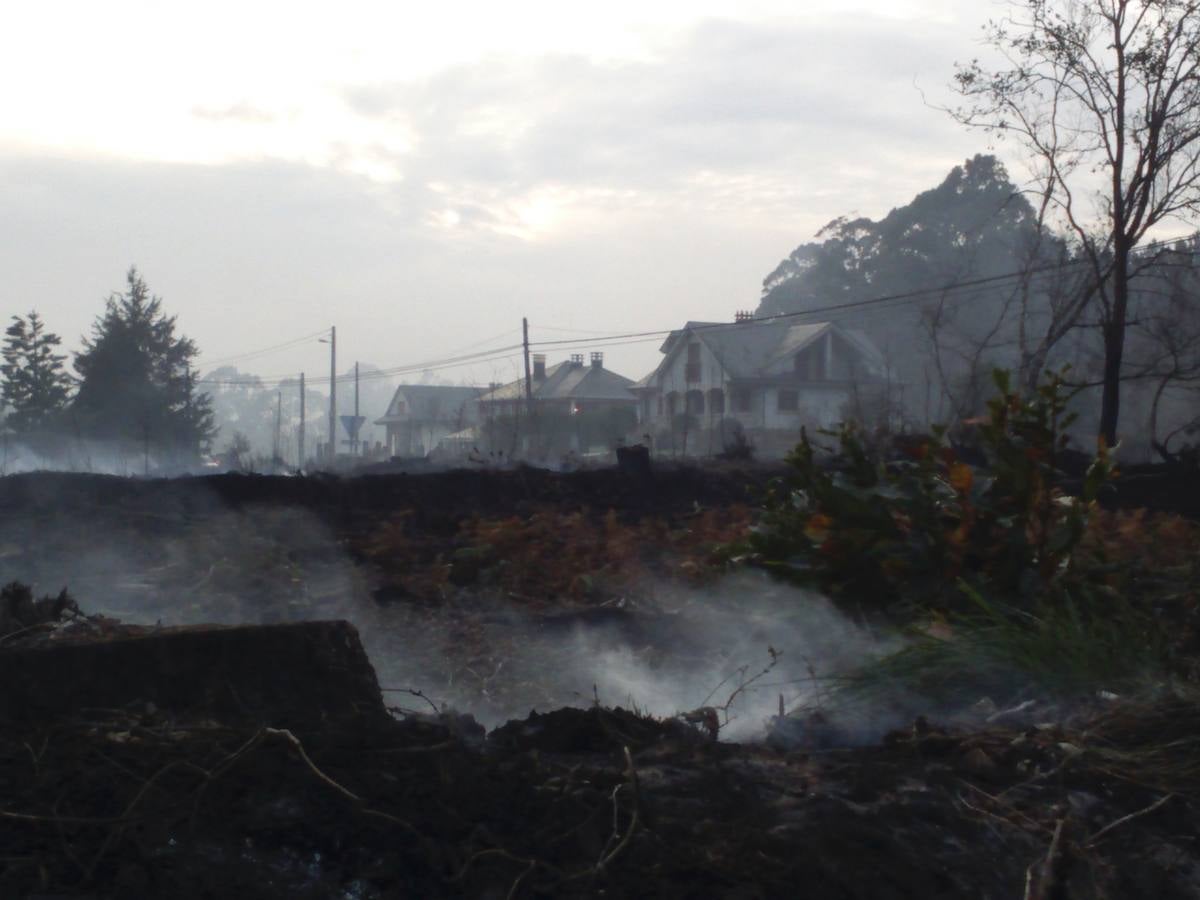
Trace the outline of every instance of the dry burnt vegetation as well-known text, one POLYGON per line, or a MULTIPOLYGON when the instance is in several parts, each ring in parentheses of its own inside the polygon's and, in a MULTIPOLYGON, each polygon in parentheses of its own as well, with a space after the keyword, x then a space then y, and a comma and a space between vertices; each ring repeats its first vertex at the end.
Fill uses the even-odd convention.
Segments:
POLYGON ((45 474, 0 479, 0 553, 7 577, 39 585, 45 601, 19 585, 6 589, 1 605, 0 896, 355 897, 1192 897, 1200 888, 1194 821, 1200 797, 1196 524, 1170 512, 1137 508, 1148 486, 1186 510, 1195 473, 1125 479, 1104 455, 1072 484, 1059 471, 1064 406, 1055 386, 1024 402, 1003 386, 970 451, 937 435, 883 451, 848 431, 830 463, 805 442, 787 468, 662 468, 649 475, 522 471, 295 479, 224 476, 162 482, 45 474), (776 680, 792 648, 766 645, 792 633, 753 620, 762 596, 797 607, 818 599, 777 586, 787 579, 821 589, 853 624, 838 634, 892 635, 835 671, 809 660, 805 680, 776 680), (572 680, 573 664, 614 642, 648 672, 670 673, 681 658, 710 675, 688 716, 655 717, 609 705, 626 701, 572 680), (753 690, 769 695, 774 712, 758 742, 711 740, 753 690), (729 670, 702 656, 761 643, 764 665, 729 670), (449 699, 490 721, 513 720, 490 731, 443 704, 449 699), (723 590, 732 569, 773 573, 723 590), (238 628, 181 627, 209 620, 264 625, 238 628))

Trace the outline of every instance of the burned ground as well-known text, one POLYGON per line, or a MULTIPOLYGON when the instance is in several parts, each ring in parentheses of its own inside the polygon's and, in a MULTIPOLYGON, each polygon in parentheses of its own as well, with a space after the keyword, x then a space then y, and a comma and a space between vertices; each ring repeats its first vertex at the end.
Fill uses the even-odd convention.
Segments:
POLYGON ((840 735, 817 715, 772 718, 779 694, 791 706, 807 687, 796 683, 794 639, 806 634, 804 668, 836 665, 839 652, 864 653, 871 633, 834 615, 799 613, 795 595, 766 581, 724 581, 718 547, 746 530, 768 471, 676 471, 639 479, 608 471, 558 476, 533 471, 335 479, 210 478, 152 482, 42 474, 0 480, 0 555, 7 580, 21 578, 53 597, 67 584, 85 612, 102 612, 127 624, 57 608, 0 636, 0 666, 7 689, 0 747, 0 896, 347 897, 1072 897, 1197 896, 1200 870, 1193 823, 1200 790, 1198 707, 1170 698, 1090 698, 1070 708, 1000 696, 966 712, 916 706, 879 717, 871 734, 840 735), (713 742, 703 722, 670 715, 724 699, 764 668, 756 706, 746 692, 727 711, 738 717, 713 742), (270 623, 261 628, 178 628, 205 622, 270 623), (607 666, 643 679, 594 683, 607 666), (657 706, 644 693, 658 683, 672 686, 657 706), (760 739, 735 744, 738 726, 760 739), (350 618, 359 628, 312 621, 350 618))
MULTIPOLYGON (((1198 869, 1194 836, 1196 707, 1108 705, 1055 725, 1032 725, 1018 714, 966 729, 916 724, 871 747, 848 751, 720 743, 676 719, 652 719, 617 708, 564 709, 508 723, 486 735, 470 718, 434 711, 390 717, 352 631, 337 623, 126 635, 102 623, 61 644, 66 651, 103 652, 117 668, 159 641, 185 638, 172 652, 178 667, 223 654, 229 641, 260 641, 280 665, 204 678, 189 691, 145 702, 134 682, 113 681, 101 706, 58 707, 7 725, 0 741, 0 837, 5 848, 0 883, 4 896, 64 895, 209 897, 841 897, 1021 897, 1029 870, 1048 858, 1058 897, 1195 897, 1198 869), (1142 743, 1159 739, 1166 728, 1176 740, 1157 767, 1130 767, 1142 743), (1167 790, 1157 780, 1183 762, 1194 777, 1167 790), (336 676, 343 703, 328 704, 330 675, 336 676), (291 698, 270 695, 280 683, 295 691, 291 698), (314 645, 324 646, 319 658, 302 663, 314 645)), ((27 640, 24 652, 55 655, 54 639, 27 640)), ((23 658, 1 656, 7 681, 23 658)))

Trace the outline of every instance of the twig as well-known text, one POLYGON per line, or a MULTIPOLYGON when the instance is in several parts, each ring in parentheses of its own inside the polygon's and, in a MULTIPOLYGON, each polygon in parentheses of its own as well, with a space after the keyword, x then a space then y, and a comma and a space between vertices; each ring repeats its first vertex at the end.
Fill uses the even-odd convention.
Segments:
MULTIPOLYGON (((1043 831, 1047 830, 1045 826, 1026 815, 1012 805, 1001 800, 1001 795, 993 795, 964 779, 958 779, 960 783, 973 790, 994 804, 1007 810, 1024 821, 1028 826, 1037 831, 1043 831)), ((1006 821, 1001 817, 996 817, 1006 821)), ((976 807, 968 807, 974 809, 976 807)))
MULTIPOLYGON (((296 751, 313 774, 330 787, 354 803, 362 805, 363 799, 334 780, 320 769, 310 758, 298 738, 289 730, 264 727, 263 731, 266 735, 280 737, 287 741, 296 751)), ((382 817, 393 818, 385 814, 379 813, 382 817)))
POLYGON ((1067 753, 1059 763, 1052 768, 1038 773, 1026 780, 1010 786, 996 795, 997 799, 1015 791, 1030 787, 1037 783, 1051 778, 1063 771, 1067 765, 1078 757, 1080 753, 1067 753))
POLYGON ((1026 871, 1024 900, 1044 900, 1055 879, 1060 850, 1061 838, 1066 819, 1061 817, 1057 822, 1050 846, 1043 859, 1030 864, 1026 871), (1041 868, 1040 877, 1035 879, 1033 872, 1040 864, 1041 868))
POLYGON ((383 820, 402 828, 425 844, 425 838, 416 828, 406 821, 383 811, 367 808, 362 798, 330 777, 314 763, 297 737, 290 730, 263 727, 237 750, 210 772, 205 772, 206 777, 196 795, 192 816, 193 828, 205 788, 247 754, 259 746, 269 737, 281 738, 293 747, 312 774, 332 789, 355 805, 362 815, 383 820))
MULTIPOLYGON (((781 655, 773 647, 769 647, 770 661, 764 669, 748 679, 743 680, 728 697, 724 705, 717 708, 725 714, 727 725, 729 718, 728 712, 737 697, 744 692, 752 685, 763 678, 775 668, 781 655)), ((738 672, 744 677, 748 667, 744 667, 738 672)))
POLYGON ((437 706, 426 694, 419 690, 407 688, 380 688, 381 692, 406 693, 424 700, 431 706, 435 714, 440 714, 441 710, 437 706))
POLYGON ((32 625, 26 626, 0 636, 0 644, 11 639, 35 630, 53 630, 56 622, 40 622, 32 625))
POLYGON ((520 882, 527 874, 539 865, 558 873, 556 868, 548 864, 532 858, 519 857, 504 849, 498 847, 477 851, 468 858, 457 874, 449 880, 453 883, 461 882, 465 877, 475 862, 484 858, 494 856, 528 866, 527 868, 518 878, 511 889, 508 896, 513 897, 520 882))
POLYGON ((1085 848, 1090 848, 1111 831, 1126 823, 1154 812, 1176 796, 1172 793, 1164 796, 1147 807, 1119 818, 1102 828, 1089 838, 1085 844, 1085 848))
MULTIPOLYGON (((624 836, 614 848, 606 856, 602 856, 594 868, 597 874, 602 872, 629 844, 639 824, 641 811, 639 783, 629 747, 625 745, 623 749, 627 765, 626 774, 633 796, 633 810, 629 826, 624 836)), ((617 795, 618 787, 613 793, 614 815, 614 836, 617 832, 617 795)))
MULTIPOLYGON (((1001 823, 1009 827, 1024 831, 1025 827, 1017 823, 1010 819, 974 805, 965 799, 961 794, 957 794, 957 798, 960 804, 968 810, 976 814, 1001 823)), ((987 825, 993 832, 998 834, 993 826, 987 825)))
POLYGON ((23 745, 28 751, 34 767, 34 778, 40 777, 40 759, 44 754, 48 745, 49 739, 48 734, 43 741, 41 750, 36 753, 30 743, 23 741, 23 745))
POLYGON ((526 877, 534 871, 537 865, 537 861, 531 859, 526 869, 519 874, 512 884, 505 900, 512 900, 516 897, 522 882, 526 877))
MULTIPOLYGON (((107 833, 98 851, 85 871, 85 880, 90 881, 101 861, 116 840, 120 839, 124 833, 124 824, 119 824, 107 833)), ((175 760, 162 767, 144 783, 124 811, 124 818, 128 819, 143 798, 160 778, 173 768, 183 763, 183 760, 175 760)))

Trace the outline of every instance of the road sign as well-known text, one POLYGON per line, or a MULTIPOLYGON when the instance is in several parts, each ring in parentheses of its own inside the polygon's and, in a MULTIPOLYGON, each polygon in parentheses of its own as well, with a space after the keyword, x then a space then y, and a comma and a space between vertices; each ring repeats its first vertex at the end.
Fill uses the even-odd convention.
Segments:
POLYGON ((342 415, 339 418, 346 432, 351 440, 357 440, 359 431, 366 420, 365 416, 342 415))

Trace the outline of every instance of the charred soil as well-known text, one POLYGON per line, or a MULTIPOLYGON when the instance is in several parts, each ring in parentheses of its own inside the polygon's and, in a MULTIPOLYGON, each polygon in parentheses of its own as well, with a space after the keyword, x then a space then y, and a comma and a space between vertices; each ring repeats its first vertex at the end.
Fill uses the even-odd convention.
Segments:
MULTIPOLYGON (((681 659, 716 653, 733 666, 735 649, 778 641, 777 623, 755 623, 722 588, 721 547, 747 532, 772 468, 628 472, 469 472, 342 479, 229 476, 164 481, 44 474, 0 478, 0 564, 5 578, 33 583, 46 602, 16 594, 0 635, 0 896, 199 897, 830 897, 1192 897, 1200 894, 1200 857, 1194 827, 1200 790, 1200 704, 1167 692, 1134 700, 1090 697, 1069 710, 1023 705, 962 718, 912 717, 865 747, 827 738, 816 719, 763 721, 774 741, 714 741, 702 718, 645 714, 572 672, 576 658, 613 646, 647 671, 669 672, 681 659), (91 617, 54 596, 66 584, 91 617), (447 708, 447 699, 492 726, 447 708)), ((1136 517, 1105 525, 1146 530, 1136 517)), ((716 684, 692 684, 698 704, 716 684)))

